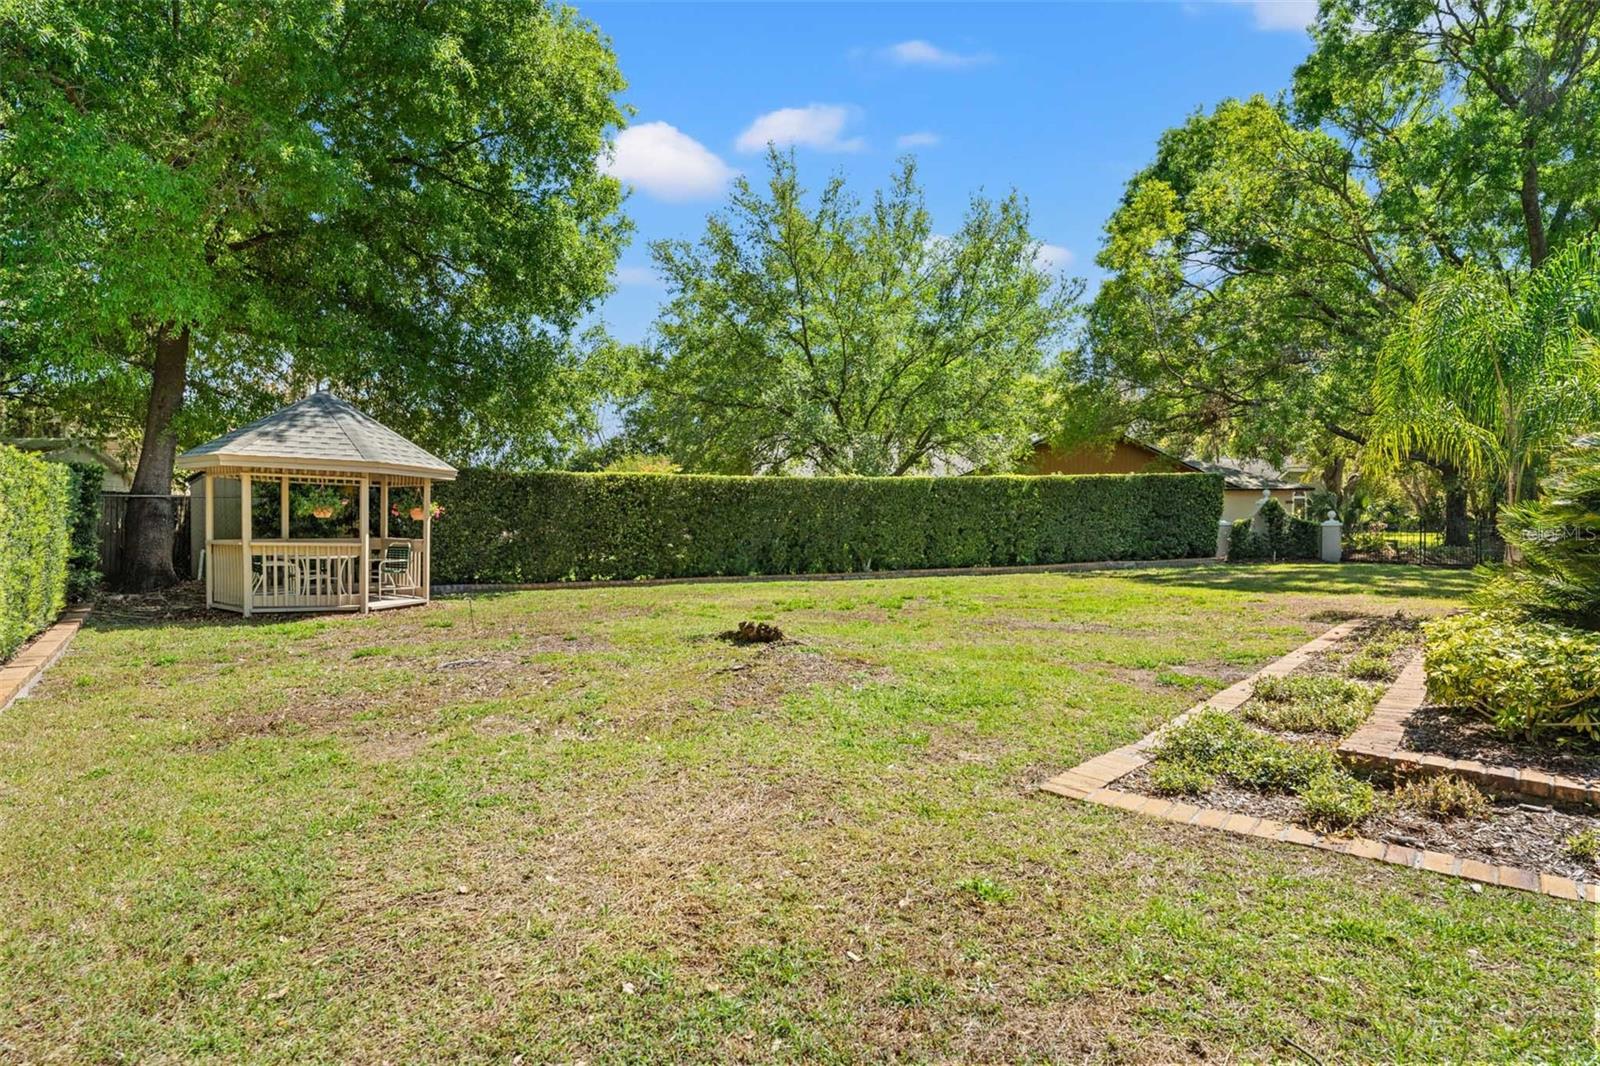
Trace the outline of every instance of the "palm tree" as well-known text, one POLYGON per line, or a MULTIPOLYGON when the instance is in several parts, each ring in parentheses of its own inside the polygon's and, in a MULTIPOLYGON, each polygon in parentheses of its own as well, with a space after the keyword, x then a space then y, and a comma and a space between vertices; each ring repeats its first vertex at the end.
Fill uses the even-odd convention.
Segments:
POLYGON ((1600 424, 1600 262, 1593 242, 1574 243, 1536 268, 1514 292, 1501 277, 1475 265, 1464 266, 1429 287, 1412 308, 1406 321, 1391 333, 1379 357, 1373 384, 1374 416, 1367 448, 1379 459, 1392 464, 1414 454, 1454 463, 1470 475, 1496 484, 1505 503, 1517 504, 1525 473, 1579 431, 1600 424))

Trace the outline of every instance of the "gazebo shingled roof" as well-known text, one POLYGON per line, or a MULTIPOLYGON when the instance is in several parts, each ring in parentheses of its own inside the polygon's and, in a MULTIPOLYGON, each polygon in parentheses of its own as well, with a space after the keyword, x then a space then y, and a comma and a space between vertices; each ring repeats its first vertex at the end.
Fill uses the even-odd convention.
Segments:
POLYGON ((176 459, 179 466, 194 469, 265 465, 310 469, 362 469, 378 473, 405 474, 442 480, 454 478, 455 468, 332 394, 320 391, 184 453, 176 459))

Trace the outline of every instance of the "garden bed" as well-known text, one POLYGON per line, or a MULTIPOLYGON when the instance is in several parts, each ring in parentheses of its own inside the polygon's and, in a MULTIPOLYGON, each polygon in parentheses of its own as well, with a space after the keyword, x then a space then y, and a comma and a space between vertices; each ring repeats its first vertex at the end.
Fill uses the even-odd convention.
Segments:
MULTIPOLYGON (((1290 825, 1333 837, 1362 838, 1400 848, 1447 853, 1457 858, 1588 882, 1600 879, 1600 810, 1554 798, 1539 799, 1484 791, 1472 774, 1457 774, 1443 757, 1422 765, 1416 752, 1402 752, 1407 758, 1365 760, 1355 769, 1341 755, 1346 737, 1363 729, 1385 689, 1416 657, 1421 633, 1415 620, 1397 616, 1358 624, 1298 660, 1290 670, 1257 676, 1246 698, 1228 705, 1205 707, 1148 740, 1145 759, 1108 784, 1112 789, 1290 825)), ((1516 749, 1497 740, 1491 750, 1516 749)))
POLYGON ((1402 748, 1407 751, 1524 770, 1531 770, 1594 781, 1600 780, 1600 747, 1579 742, 1538 739, 1523 741, 1507 739, 1496 731, 1489 721, 1457 709, 1423 703, 1412 712, 1401 728, 1402 748))

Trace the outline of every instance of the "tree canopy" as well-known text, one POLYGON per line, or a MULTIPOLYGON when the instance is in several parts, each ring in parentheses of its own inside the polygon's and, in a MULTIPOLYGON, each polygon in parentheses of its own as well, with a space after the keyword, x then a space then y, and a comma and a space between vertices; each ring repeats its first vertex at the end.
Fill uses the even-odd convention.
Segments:
POLYGON ((910 159, 902 162, 888 186, 863 205, 836 176, 809 200, 791 156, 772 151, 765 190, 740 179, 725 210, 709 219, 699 242, 659 241, 651 250, 670 291, 643 363, 632 424, 640 435, 660 440, 685 469, 705 471, 902 475, 942 461, 961 467, 984 468, 1012 454, 1038 430, 1036 402, 1080 288, 1042 269, 1024 203, 1015 194, 996 201, 975 197, 954 234, 936 234, 910 159))
POLYGON ((1111 384, 1129 420, 1156 434, 1276 457, 1331 434, 1364 441, 1372 410, 1367 387, 1382 340, 1434 277, 1471 262, 1512 290, 1553 251, 1600 226, 1600 80, 1593 75, 1600 58, 1600 5, 1552 0, 1489 0, 1467 4, 1427 0, 1325 0, 1313 31, 1315 49, 1297 72, 1291 98, 1226 101, 1162 136, 1154 163, 1134 176, 1110 222, 1099 261, 1109 274, 1090 315, 1093 358, 1079 373, 1111 384))
MULTIPOLYGON (((29 344, 11 389, 85 412, 110 400, 145 427, 135 492, 165 493, 177 437, 191 438, 325 383, 448 456, 536 456, 574 404, 575 326, 604 291, 626 233, 619 185, 596 167, 608 136, 625 118, 615 98, 624 85, 606 40, 570 11, 523 0, 347 5, 328 0, 241 3, 187 0, 155 5, 0 0, 0 317, 29 344)), ((170 578, 160 515, 136 510, 136 584, 170 578)))
POLYGON ((1488 269, 1471 264, 1453 270, 1429 287, 1389 338, 1379 356, 1372 384, 1374 413, 1369 425, 1369 449, 1392 460, 1417 452, 1444 458, 1498 486, 1498 497, 1513 505, 1542 461, 1566 444, 1576 433, 1600 423, 1600 262, 1590 241, 1571 244, 1542 262, 1514 295, 1488 269))

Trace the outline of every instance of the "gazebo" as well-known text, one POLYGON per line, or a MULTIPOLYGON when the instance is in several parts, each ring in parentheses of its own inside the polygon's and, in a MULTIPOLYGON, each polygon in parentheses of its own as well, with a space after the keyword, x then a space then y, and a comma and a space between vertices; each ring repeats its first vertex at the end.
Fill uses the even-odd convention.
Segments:
POLYGON ((317 393, 178 456, 177 466, 197 472, 191 513, 203 515, 202 566, 208 606, 241 612, 367 611, 427 603, 429 596, 433 482, 455 479, 456 469, 328 392, 317 393))

